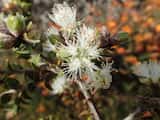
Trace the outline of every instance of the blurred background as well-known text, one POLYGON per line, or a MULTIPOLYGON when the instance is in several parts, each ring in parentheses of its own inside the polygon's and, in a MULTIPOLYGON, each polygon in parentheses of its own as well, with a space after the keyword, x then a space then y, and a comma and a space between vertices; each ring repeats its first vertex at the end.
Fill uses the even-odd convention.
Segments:
MULTIPOLYGON (((99 31, 105 28, 112 37, 119 32, 123 31, 128 33, 128 41, 123 44, 112 46, 116 54, 113 57, 114 62, 114 67, 120 71, 113 74, 113 81, 111 87, 106 90, 100 90, 92 94, 93 99, 102 119, 103 120, 122 120, 130 114, 136 112, 137 114, 133 120, 160 120, 160 89, 159 85, 152 84, 150 85, 146 85, 139 82, 138 78, 129 71, 131 65, 147 60, 159 60, 160 56, 160 0, 30 0, 32 3, 31 14, 33 21, 38 25, 42 34, 48 28, 49 24, 48 14, 51 10, 53 4, 65 1, 71 5, 77 6, 78 10, 78 19, 83 20, 87 25, 96 26, 99 31)), ((27 91, 22 99, 23 102, 20 103, 21 109, 17 111, 18 107, 15 105, 15 101, 9 101, 11 102, 10 106, 8 105, 6 110, 2 109, 7 101, 6 99, 1 99, 0 112, 0 120, 48 120, 90 120, 88 107, 80 92, 76 90, 68 91, 60 96, 48 96, 49 90, 45 87, 44 82, 39 82, 35 85, 40 89, 36 90, 39 92, 31 91, 27 91)), ((27 67, 27 63, 22 59, 17 59, 11 51, 4 52, 0 50, 0 69, 8 65, 8 61, 17 64, 23 64, 27 67)), ((24 80, 24 76, 17 74, 11 74, 12 82, 16 75, 20 84, 25 84, 24 80)), ((4 91, 6 88, 0 81, 0 91, 4 91)), ((0 7, 5 4, 6 0, 0 0, 0 7)), ((4 76, 0 74, 0 78, 4 76)))

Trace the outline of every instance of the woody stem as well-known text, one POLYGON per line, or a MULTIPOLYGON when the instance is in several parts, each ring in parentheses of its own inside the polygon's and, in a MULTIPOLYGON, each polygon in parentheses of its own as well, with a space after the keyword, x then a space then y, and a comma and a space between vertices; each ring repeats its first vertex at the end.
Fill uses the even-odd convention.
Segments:
POLYGON ((86 100, 89 107, 91 113, 94 119, 95 120, 101 120, 95 107, 92 101, 91 100, 90 95, 86 89, 86 88, 80 80, 77 80, 77 83, 80 89, 86 100))

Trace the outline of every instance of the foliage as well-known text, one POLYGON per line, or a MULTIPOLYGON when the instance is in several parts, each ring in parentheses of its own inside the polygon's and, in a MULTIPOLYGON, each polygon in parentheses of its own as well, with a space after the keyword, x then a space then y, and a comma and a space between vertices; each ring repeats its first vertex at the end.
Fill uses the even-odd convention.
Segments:
POLYGON ((102 120, 121 120, 128 116, 135 120, 147 119, 156 120, 160 120, 160 93, 156 91, 160 91, 159 62, 159 43, 160 35, 159 10, 160 2, 157 0, 147 0, 143 1, 135 0, 126 0, 104 1, 104 3, 92 1, 87 1, 80 6, 85 8, 81 8, 70 5, 65 2, 61 4, 55 3, 47 18, 51 20, 48 24, 48 30, 44 29, 41 24, 46 25, 42 23, 35 22, 34 19, 40 16, 31 16, 35 6, 30 0, 2 0, 2 6, 0 9, 0 54, 2 59, 0 59, 0 119, 6 119, 47 120, 92 120, 91 111, 87 105, 88 100, 92 99, 102 120), (91 93, 91 98, 87 99, 82 89, 79 88, 78 81, 84 85, 85 91, 91 93), (86 16, 83 20, 82 21, 82 16, 86 16), (82 14, 91 13, 86 15, 82 14), (90 27, 87 26, 96 26, 90 27))

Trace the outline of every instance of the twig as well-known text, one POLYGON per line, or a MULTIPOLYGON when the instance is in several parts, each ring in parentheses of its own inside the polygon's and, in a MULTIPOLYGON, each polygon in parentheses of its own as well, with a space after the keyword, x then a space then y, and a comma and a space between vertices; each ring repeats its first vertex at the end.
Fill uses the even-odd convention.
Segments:
POLYGON ((93 104, 90 98, 90 96, 88 92, 83 84, 80 80, 77 80, 77 83, 86 100, 89 107, 90 111, 92 115, 95 120, 101 120, 94 105, 93 104))

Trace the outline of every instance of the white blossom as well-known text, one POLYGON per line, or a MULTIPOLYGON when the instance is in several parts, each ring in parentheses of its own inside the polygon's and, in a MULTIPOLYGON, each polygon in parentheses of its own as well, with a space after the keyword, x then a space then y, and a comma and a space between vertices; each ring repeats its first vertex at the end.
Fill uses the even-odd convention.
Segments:
POLYGON ((48 37, 52 35, 59 35, 59 33, 57 29, 53 27, 51 27, 47 30, 46 34, 48 37))
POLYGON ((92 60, 100 58, 100 53, 101 49, 99 48, 98 47, 99 43, 100 42, 96 41, 95 29, 90 28, 83 25, 82 27, 76 30, 76 35, 75 39, 71 40, 67 40, 66 39, 65 44, 60 43, 62 44, 57 45, 57 52, 56 52, 58 56, 64 60, 65 60, 65 63, 63 64, 65 67, 64 72, 68 75, 73 79, 76 79, 78 74, 79 77, 82 77, 81 74, 86 71, 92 69, 92 70, 96 70, 97 69, 96 65, 92 62, 92 60))
POLYGON ((107 62, 106 64, 101 66, 101 67, 95 64, 95 60, 99 60, 102 58, 101 54, 102 50, 103 49, 98 46, 100 46, 100 42, 98 39, 97 32, 95 28, 87 27, 86 25, 80 24, 76 27, 76 8, 72 7, 71 7, 66 3, 61 4, 55 4, 52 10, 52 14, 49 15, 50 19, 57 25, 59 26, 58 31, 54 29, 52 30, 51 28, 48 32, 48 35, 53 35, 51 34, 57 35, 62 33, 63 38, 59 41, 55 42, 54 46, 54 50, 53 47, 45 47, 47 48, 51 48, 50 51, 52 49, 56 54, 57 58, 61 61, 60 68, 65 76, 65 77, 66 81, 64 80, 64 76, 60 83, 59 84, 58 79, 57 79, 53 85, 54 90, 55 89, 60 88, 60 90, 63 90, 65 83, 67 81, 67 82, 72 81, 82 80, 85 75, 87 76, 87 80, 83 81, 88 89, 93 88, 97 89, 102 88, 109 88, 110 85, 112 80, 111 72, 112 70, 112 64, 107 62))
POLYGON ((133 65, 133 69, 132 67, 134 73, 140 77, 141 77, 141 82, 148 83, 149 81, 153 83, 158 83, 160 78, 160 62, 152 61, 147 62, 139 63, 134 66, 133 65))
POLYGON ((96 31, 96 30, 89 27, 86 27, 84 24, 82 27, 76 30, 76 36, 78 40, 80 46, 83 47, 87 47, 91 44, 95 44, 94 39, 95 41, 96 31))
POLYGON ((54 81, 53 80, 52 87, 53 91, 51 92, 54 94, 58 94, 62 93, 67 86, 66 80, 67 80, 65 76, 63 75, 58 75, 54 81))
POLYGON ((96 30, 95 28, 91 28, 84 25, 83 26, 76 30, 76 34, 78 45, 83 50, 85 50, 84 53, 85 54, 89 57, 94 59, 95 58, 101 57, 99 56, 100 50, 101 49, 98 49, 100 43, 96 38, 96 30))
POLYGON ((112 63, 105 62, 107 63, 105 64, 103 64, 101 69, 99 69, 95 71, 89 71, 88 74, 89 78, 89 82, 87 86, 89 88, 99 89, 100 88, 108 89, 109 88, 112 81, 112 74, 111 76, 112 68, 112 63))
POLYGON ((73 28, 75 26, 76 22, 76 11, 77 11, 75 7, 71 7, 65 2, 62 4, 55 4, 52 9, 52 14, 49 14, 49 18, 55 23, 63 29, 61 30, 69 30, 73 28))
POLYGON ((110 84, 112 81, 112 77, 111 73, 112 69, 112 63, 105 62, 107 63, 103 65, 102 66, 102 70, 101 68, 100 73, 102 77, 103 79, 104 77, 104 84, 106 88, 109 88, 110 84))

